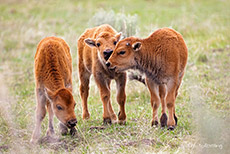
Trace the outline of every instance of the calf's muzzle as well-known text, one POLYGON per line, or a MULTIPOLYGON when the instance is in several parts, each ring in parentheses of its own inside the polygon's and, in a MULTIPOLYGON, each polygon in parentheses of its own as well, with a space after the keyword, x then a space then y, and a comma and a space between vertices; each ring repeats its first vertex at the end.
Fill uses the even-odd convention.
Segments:
POLYGON ((107 49, 103 52, 104 58, 106 61, 107 61, 111 55, 113 51, 114 50, 108 49, 107 49))
POLYGON ((68 125, 71 127, 75 127, 77 123, 77 119, 72 119, 68 121, 68 125))

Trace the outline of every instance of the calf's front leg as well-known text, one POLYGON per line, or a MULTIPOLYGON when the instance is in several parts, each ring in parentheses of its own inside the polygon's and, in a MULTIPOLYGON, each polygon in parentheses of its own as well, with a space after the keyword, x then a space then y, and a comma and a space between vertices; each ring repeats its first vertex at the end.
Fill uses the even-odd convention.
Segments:
POLYGON ((110 86, 110 80, 108 79, 106 80, 105 78, 101 77, 95 77, 95 80, 98 86, 100 94, 101 99, 103 103, 103 120, 104 124, 110 123, 108 124, 115 123, 117 122, 117 117, 113 110, 110 99, 110 89, 109 84, 110 86))
POLYGON ((37 89, 36 92, 37 105, 36 109, 36 113, 35 120, 36 120, 35 124, 35 128, 32 135, 30 142, 32 143, 36 143, 38 140, 40 136, 41 130, 41 123, 43 120, 46 114, 46 107, 45 109, 46 102, 46 98, 43 92, 39 89, 37 89))
POLYGON ((160 121, 161 125, 161 127, 166 127, 167 125, 167 121, 166 106, 166 102, 167 88, 165 84, 161 84, 160 86, 159 84, 159 93, 161 101, 161 105, 162 109, 160 121))
POLYGON ((48 116, 49 114, 48 128, 46 134, 48 136, 53 136, 54 134, 53 120, 54 114, 50 103, 47 99, 46 105, 47 105, 48 116))
POLYGON ((126 122, 125 104, 126 100, 125 88, 126 82, 126 73, 124 73, 120 75, 119 74, 118 78, 114 79, 116 80, 117 92, 117 101, 120 107, 120 109, 118 115, 118 123, 121 124, 125 124, 126 122))

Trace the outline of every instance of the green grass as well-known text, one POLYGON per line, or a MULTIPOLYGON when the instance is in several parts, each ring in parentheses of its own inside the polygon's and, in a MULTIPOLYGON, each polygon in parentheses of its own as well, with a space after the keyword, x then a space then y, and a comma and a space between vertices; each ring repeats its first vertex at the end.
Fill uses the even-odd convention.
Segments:
MULTIPOLYGON (((226 0, 193 1, 171 0, 173 1, 147 0, 142 1, 134 0, 112 1, 99 0, 83 1, 85 0, 74 1, 70 0, 64 1, 59 0, 55 1, 20 1, 14 0, 9 2, 5 1, 0 1, 0 152, 19 153, 62 153, 66 152, 79 153, 155 153, 159 152, 174 153, 225 153, 229 152, 230 134, 229 126, 230 106, 230 36, 230 8, 230 2, 226 0), (100 19, 94 17, 102 10, 106 14, 112 11, 115 16, 123 17, 128 21, 128 17, 134 17, 132 23, 139 32, 135 33, 132 29, 132 34, 142 37, 146 37, 156 29, 163 27, 172 27, 183 35, 189 50, 189 58, 186 73, 176 101, 176 110, 179 120, 177 128, 172 132, 165 129, 150 127, 152 114, 148 89, 140 83, 129 81, 126 88, 127 94, 126 110, 127 114, 127 122, 125 126, 116 125, 106 126, 102 131, 89 128, 102 125, 102 105, 96 85, 92 77, 88 103, 91 116, 89 121, 84 122, 81 117, 81 102, 79 94, 79 83, 77 71, 77 39, 88 27, 92 26, 92 21, 100 19), (78 133, 76 137, 66 136, 60 136, 57 125, 58 121, 55 117, 55 131, 61 142, 52 144, 45 143, 32 147, 29 142, 34 125, 34 117, 36 105, 34 91, 33 60, 38 42, 44 37, 53 35, 64 38, 70 46, 73 58, 74 97, 77 103, 76 112, 78 119, 77 129, 78 133)), ((114 81, 111 86, 112 104, 116 113, 118 113, 118 105, 115 98, 116 91, 114 81)), ((42 137, 44 137, 48 121, 46 117, 42 125, 42 137)))

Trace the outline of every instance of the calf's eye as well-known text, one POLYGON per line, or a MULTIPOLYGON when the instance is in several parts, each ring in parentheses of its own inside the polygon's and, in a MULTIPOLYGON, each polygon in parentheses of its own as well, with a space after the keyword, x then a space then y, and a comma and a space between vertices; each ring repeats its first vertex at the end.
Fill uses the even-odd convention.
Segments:
POLYGON ((59 110, 63 110, 63 109, 60 105, 56 105, 57 109, 59 110))
POLYGON ((115 45, 118 43, 115 41, 114 44, 115 45))
POLYGON ((119 55, 124 55, 125 53, 125 51, 121 51, 120 50, 119 55))
POLYGON ((97 45, 98 48, 100 45, 100 43, 95 44, 97 45))

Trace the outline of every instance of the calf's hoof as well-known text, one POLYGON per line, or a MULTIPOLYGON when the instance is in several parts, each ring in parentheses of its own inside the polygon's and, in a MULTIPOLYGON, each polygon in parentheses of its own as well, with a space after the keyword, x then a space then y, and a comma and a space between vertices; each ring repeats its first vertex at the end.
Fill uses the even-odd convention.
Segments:
POLYGON ((153 120, 151 126, 156 126, 157 127, 159 123, 157 120, 153 120))
POLYGON ((118 120, 118 124, 123 125, 127 124, 126 123, 126 120, 118 120))
POLYGON ((38 143, 38 139, 32 138, 31 137, 30 143, 34 145, 38 143))
POLYGON ((46 133, 46 136, 51 136, 49 137, 54 136, 54 130, 52 129, 48 129, 46 133))
POLYGON ((83 120, 87 120, 90 119, 90 114, 88 113, 83 113, 82 118, 83 116, 83 120))
POLYGON ((167 125, 167 117, 166 113, 163 113, 161 116, 160 120, 161 124, 161 127, 166 127, 167 125))
POLYGON ((70 134, 72 137, 76 135, 77 133, 77 131, 75 127, 71 127, 73 128, 70 128, 70 134))
POLYGON ((103 118, 103 124, 105 125, 109 124, 110 126, 112 123, 112 122, 110 118, 103 118))
POLYGON ((175 129, 175 126, 169 126, 168 129, 169 130, 171 131, 175 129))
POLYGON ((62 136, 63 135, 67 135, 68 132, 68 128, 64 125, 65 124, 59 123, 59 128, 62 136))
POLYGON ((117 124, 118 123, 116 114, 114 114, 110 116, 111 122, 113 124, 117 124))
POLYGON ((123 125, 127 124, 126 123, 126 115, 121 116, 123 115, 120 114, 120 110, 118 114, 118 120, 119 118, 118 123, 118 124, 123 125))

